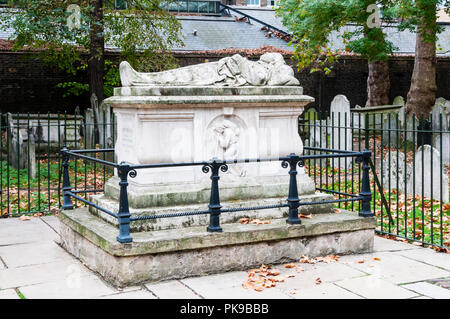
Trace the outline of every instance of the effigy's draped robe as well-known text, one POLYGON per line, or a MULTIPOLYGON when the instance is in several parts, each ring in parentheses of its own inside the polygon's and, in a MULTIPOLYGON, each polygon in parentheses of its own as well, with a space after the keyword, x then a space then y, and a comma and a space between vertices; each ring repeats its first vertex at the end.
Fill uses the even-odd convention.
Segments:
POLYGON ((237 54, 230 57, 223 58, 218 61, 194 65, 161 72, 145 73, 141 73, 134 70, 128 62, 122 62, 120 66, 120 73, 123 87, 136 86, 168 85, 177 86, 206 86, 210 85, 223 86, 275 86, 286 85, 290 86, 299 85, 298 81, 294 76, 293 70, 286 64, 282 55, 278 53, 266 53, 257 61, 251 61, 237 54))

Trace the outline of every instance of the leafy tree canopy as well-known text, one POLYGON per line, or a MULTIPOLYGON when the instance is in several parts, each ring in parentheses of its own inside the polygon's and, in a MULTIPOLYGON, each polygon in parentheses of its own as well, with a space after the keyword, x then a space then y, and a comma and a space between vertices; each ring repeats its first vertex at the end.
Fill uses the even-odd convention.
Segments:
POLYGON ((84 63, 82 57, 84 53, 90 52, 91 40, 90 32, 93 26, 101 24, 105 27, 102 33, 96 35, 104 38, 106 44, 118 48, 121 52, 122 58, 127 60, 134 66, 144 70, 162 70, 172 66, 174 61, 169 48, 182 44, 180 37, 181 26, 176 17, 160 7, 161 0, 127 0, 128 8, 121 10, 114 10, 113 0, 103 0, 103 18, 100 22, 93 14, 92 0, 14 0, 10 9, 5 9, 0 17, 3 27, 13 29, 14 49, 33 49, 39 51, 44 61, 57 65, 61 68, 75 74, 80 63, 84 63))
MULTIPOLYGON (((372 19, 374 12, 367 9, 375 2, 371 0, 281 0, 277 13, 282 19, 284 25, 288 27, 293 34, 292 44, 295 51, 294 55, 299 61, 299 68, 308 67, 313 63, 318 69, 313 68, 312 72, 319 69, 329 70, 326 66, 336 59, 336 53, 329 49, 329 39, 331 34, 339 31, 348 24, 355 24, 354 31, 344 32, 341 36, 344 42, 346 51, 359 54, 371 61, 386 61, 395 48, 392 43, 386 40, 385 34, 381 28, 367 26, 372 19)), ((392 20, 392 12, 390 8, 391 0, 376 1, 384 24, 392 20)))

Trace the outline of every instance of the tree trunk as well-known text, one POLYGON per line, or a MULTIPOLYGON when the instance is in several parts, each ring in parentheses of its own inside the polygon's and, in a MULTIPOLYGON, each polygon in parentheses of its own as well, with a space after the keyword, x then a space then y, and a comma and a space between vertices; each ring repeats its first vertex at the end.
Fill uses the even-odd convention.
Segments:
MULTIPOLYGON (((423 30, 421 32, 417 31, 416 39, 415 60, 413 74, 411 80, 411 85, 407 96, 406 109, 407 114, 415 113, 418 117, 423 114, 425 118, 428 118, 436 99, 435 95, 437 90, 436 79, 436 42, 428 39, 425 41, 423 36, 426 34, 430 35, 431 33, 429 26, 425 26, 425 22, 422 22, 420 30, 423 30)), ((435 9, 433 5, 431 8, 431 12, 435 17, 435 9)), ((434 24, 436 24, 436 20, 434 20, 434 24)))
POLYGON ((367 98, 366 107, 374 106, 389 105, 390 80, 389 71, 389 66, 387 61, 372 61, 368 63, 369 74, 367 81, 367 98))
POLYGON ((88 63, 89 73, 89 79, 90 95, 95 94, 98 99, 99 104, 103 101, 104 95, 103 81, 104 69, 104 38, 103 31, 104 33, 103 20, 103 0, 91 0, 91 5, 93 8, 90 32, 90 54, 88 63))

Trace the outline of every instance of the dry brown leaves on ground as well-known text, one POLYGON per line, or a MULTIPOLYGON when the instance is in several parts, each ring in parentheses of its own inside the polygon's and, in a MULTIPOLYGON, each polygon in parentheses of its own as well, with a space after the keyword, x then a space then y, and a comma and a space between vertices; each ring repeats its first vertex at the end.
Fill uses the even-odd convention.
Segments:
POLYGON ((259 269, 250 269, 247 280, 242 284, 243 288, 247 290, 252 289, 259 292, 266 288, 275 287, 277 282, 284 282, 286 277, 278 275, 281 273, 276 269, 271 269, 271 266, 261 265, 259 269))
POLYGON ((270 224, 270 221, 266 220, 267 221, 262 221, 258 219, 242 218, 238 221, 242 224, 258 224, 256 225, 265 224, 270 224))
POLYGON ((301 263, 305 263, 314 264, 318 262, 324 262, 326 263, 335 262, 339 260, 339 256, 337 255, 329 255, 324 257, 320 257, 310 258, 308 256, 302 255, 299 261, 301 263))
MULTIPOLYGON (((256 269, 251 269, 248 274, 248 278, 242 285, 243 288, 249 290, 251 289, 260 292, 266 288, 276 287, 276 283, 281 282, 285 282, 286 278, 291 278, 296 276, 293 274, 289 274, 285 276, 280 276, 280 271, 276 269, 272 269, 270 265, 263 265, 256 269)), ((307 263, 314 264, 320 262, 329 263, 338 261, 339 256, 335 255, 329 255, 324 257, 320 257, 310 258, 304 255, 302 255, 299 261, 301 263, 307 263)), ((304 269, 294 263, 287 263, 289 264, 284 264, 284 268, 290 269, 295 268, 297 272, 304 272, 304 269)), ((316 284, 321 284, 322 282, 320 278, 316 278, 316 284)))

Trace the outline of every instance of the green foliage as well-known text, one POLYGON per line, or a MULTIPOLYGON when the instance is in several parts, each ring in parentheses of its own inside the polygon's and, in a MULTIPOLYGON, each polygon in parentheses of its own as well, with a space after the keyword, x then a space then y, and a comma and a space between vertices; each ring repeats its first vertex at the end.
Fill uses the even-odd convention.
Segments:
MULTIPOLYGON (((104 86, 104 96, 109 97, 113 95, 114 87, 120 86, 120 79, 119 66, 115 63, 109 60, 105 60, 104 86)), ((64 89, 63 97, 75 96, 79 96, 88 92, 89 92, 89 84, 85 83, 75 82, 63 82, 57 84, 57 87, 64 89)), ((83 71, 88 68, 88 64, 84 64, 79 67, 77 66, 75 76, 79 71, 83 71)))
MULTIPOLYGON (((86 53, 90 53, 91 41, 91 26, 98 24, 104 25, 104 32, 99 36, 103 36, 106 44, 121 49, 122 59, 128 60, 134 67, 145 70, 161 70, 173 67, 175 62, 170 52, 170 47, 182 45, 180 38, 181 26, 176 17, 161 8, 162 0, 127 0, 128 6, 123 10, 114 10, 113 0, 103 0, 103 20, 98 21, 93 15, 92 0, 16 0, 12 8, 6 9, 0 16, 0 21, 3 29, 13 28, 14 50, 31 50, 38 53, 45 62, 56 66, 73 74, 78 73, 77 65, 87 64, 86 53), (79 27, 69 23, 74 21, 74 12, 67 11, 69 5, 79 5, 79 27)), ((85 85, 78 83, 60 84, 71 94, 81 94, 85 89, 85 85)), ((112 69, 107 76, 107 86, 116 83, 117 74, 112 69)))
MULTIPOLYGON (((345 45, 345 51, 359 54, 371 61, 385 61, 395 48, 392 43, 386 40, 385 33, 379 28, 370 28, 366 25, 372 13, 366 9, 375 2, 371 0, 338 0, 334 1, 324 0, 281 0, 277 13, 282 19, 284 25, 288 27, 293 34, 293 39, 290 44, 295 48, 294 56, 298 61, 299 69, 311 67, 311 71, 323 70, 329 73, 330 67, 341 52, 332 49, 333 45, 329 40, 331 35, 336 34, 349 23, 356 24, 356 30, 338 35, 338 40, 342 40, 345 45)), ((388 11, 392 2, 385 0, 376 2, 381 9, 380 13, 388 22, 393 13, 388 11)))

